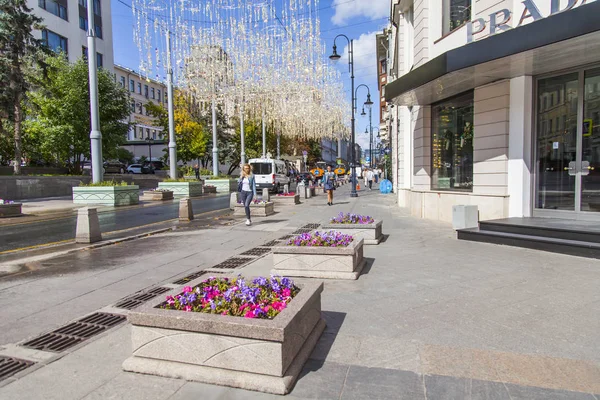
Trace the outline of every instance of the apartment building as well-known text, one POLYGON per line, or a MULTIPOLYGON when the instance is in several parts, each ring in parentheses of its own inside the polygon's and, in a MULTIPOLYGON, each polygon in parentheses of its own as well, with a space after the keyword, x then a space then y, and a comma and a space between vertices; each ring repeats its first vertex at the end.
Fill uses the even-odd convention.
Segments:
POLYGON ((376 39, 377 72, 379 97, 380 111, 379 132, 381 140, 385 142, 388 140, 388 126, 387 122, 389 119, 389 114, 387 104, 385 97, 385 86, 387 83, 387 70, 388 48, 388 31, 386 28, 382 33, 376 35, 376 39))
POLYGON ((167 107, 167 88, 165 84, 146 77, 133 70, 120 65, 114 65, 115 79, 122 87, 126 87, 129 90, 131 99, 131 113, 128 121, 133 124, 128 134, 126 143, 122 147, 132 152, 137 159, 143 156, 149 159, 151 154, 153 160, 157 160, 164 155, 163 150, 167 148, 168 142, 168 132, 163 132, 163 128, 155 126, 156 122, 154 117, 150 116, 146 105, 150 102, 167 107))
MULTIPOLYGON (((65 52, 70 62, 74 62, 83 56, 87 56, 87 31, 88 27, 87 12, 87 0, 28 0, 28 7, 32 9, 34 14, 43 18, 44 29, 40 31, 35 31, 34 36, 43 39, 52 50, 65 52)), ((111 0, 93 0, 94 16, 94 27, 96 35, 97 65, 112 71, 114 63, 112 33, 111 0)))
POLYGON ((600 23, 600 1, 580 0, 392 0, 387 66, 388 82, 385 86, 385 98, 389 105, 394 167, 394 184, 400 206, 408 207, 413 215, 423 218, 452 221, 452 205, 478 205, 480 220, 510 217, 541 217, 580 220, 600 220, 600 23))

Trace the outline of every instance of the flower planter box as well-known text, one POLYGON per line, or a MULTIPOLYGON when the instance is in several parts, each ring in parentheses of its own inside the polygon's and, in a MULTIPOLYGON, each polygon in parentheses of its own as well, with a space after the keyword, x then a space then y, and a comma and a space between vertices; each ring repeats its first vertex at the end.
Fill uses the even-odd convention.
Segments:
POLYGON ((110 206, 119 206, 139 204, 139 185, 128 185, 126 186, 96 186, 94 187, 78 186, 72 188, 73 200, 73 204, 90 204, 110 206))
POLYGON ((333 224, 331 223, 323 224, 321 229, 326 230, 333 230, 353 236, 355 238, 360 238, 364 239, 364 245, 377 245, 383 240, 382 227, 383 221, 379 220, 375 220, 375 222, 371 224, 333 224))
POLYGON ((216 194, 217 192, 217 188, 213 186, 203 186, 203 190, 204 194, 216 194))
POLYGON ((144 191, 141 199, 147 201, 158 201, 171 200, 175 197, 174 196, 172 191, 144 191))
POLYGON ((218 193, 224 193, 237 192, 237 179, 210 179, 205 182, 210 185, 215 186, 218 193))
MULTIPOLYGON (((321 316, 321 295, 323 288, 322 282, 295 282, 301 290, 282 312, 272 320, 256 319, 203 313, 161 309, 156 307, 164 301, 162 296, 153 300, 127 314, 131 324, 133 355, 123 363, 123 369, 128 371, 253 390, 278 394, 285 394, 289 392, 317 342, 326 325, 321 316)), ((203 277, 189 283, 192 287, 202 282, 203 277)), ((179 289, 167 294, 175 295, 181 293, 179 289)))
POLYGON ((293 206, 299 204, 300 204, 300 197, 299 193, 297 193, 293 196, 278 196, 276 195, 271 197, 270 200, 275 203, 276 206, 293 206))
POLYGON ((192 182, 159 182, 158 188, 168 190, 173 192, 174 197, 197 197, 202 195, 203 191, 203 181, 194 181, 192 182))
POLYGON ((273 248, 273 268, 272 273, 283 276, 292 277, 326 278, 335 279, 357 279, 363 269, 365 262, 363 255, 363 239, 354 239, 348 247, 320 247, 298 246, 282 246, 273 248))
POLYGON ((20 203, 13 203, 9 204, 0 204, 0 218, 4 218, 20 216, 22 215, 22 204, 20 203))
MULTIPOLYGON (((251 217, 266 217, 274 214, 274 202, 268 202, 263 204, 250 204, 251 217)), ((245 212, 243 204, 235 204, 234 215, 236 216, 245 216, 245 212)))

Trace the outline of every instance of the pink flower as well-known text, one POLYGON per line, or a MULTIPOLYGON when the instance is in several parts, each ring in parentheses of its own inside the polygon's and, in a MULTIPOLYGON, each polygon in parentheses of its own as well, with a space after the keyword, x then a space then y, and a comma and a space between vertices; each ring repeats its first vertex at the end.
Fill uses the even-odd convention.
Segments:
POLYGON ((286 297, 290 297, 291 296, 291 292, 289 288, 285 288, 283 291, 283 295, 286 297))
POLYGON ((191 293, 193 291, 192 287, 188 286, 186 286, 185 288, 184 286, 183 292, 186 293, 191 293))
POLYGON ((223 315, 228 315, 228 311, 224 311, 220 314, 223 315))
POLYGON ((254 312, 252 311, 247 311, 244 316, 246 318, 255 318, 254 312))
POLYGON ((192 307, 188 305, 184 307, 184 311, 189 312, 193 311, 192 310, 192 307))

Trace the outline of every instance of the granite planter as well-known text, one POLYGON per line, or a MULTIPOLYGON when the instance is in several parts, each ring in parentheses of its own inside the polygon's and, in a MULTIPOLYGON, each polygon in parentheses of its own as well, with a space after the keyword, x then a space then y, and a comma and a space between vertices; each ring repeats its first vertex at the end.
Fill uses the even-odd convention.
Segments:
POLYGON ((294 277, 324 278, 337 279, 357 279, 363 269, 365 262, 363 255, 363 239, 354 239, 348 247, 319 247, 297 246, 282 246, 273 248, 273 268, 272 273, 283 276, 294 277))
POLYGON ((73 200, 73 204, 89 204, 111 206, 119 206, 139 204, 139 185, 128 185, 126 186, 76 186, 72 188, 73 200))
MULTIPOLYGON (((263 204, 250 204, 251 217, 266 217, 274 214, 274 202, 268 202, 263 204)), ((245 212, 243 204, 235 204, 234 215, 239 216, 245 216, 245 212)))
POLYGON ((217 192, 217 188, 213 186, 205 186, 207 185, 203 186, 203 190, 204 194, 216 194, 217 192))
POLYGON ((237 192, 237 179, 210 179, 205 182, 210 185, 215 186, 218 193, 224 193, 237 192))
POLYGON ((377 245, 383 240, 382 227, 383 221, 379 220, 375 220, 373 224, 335 224, 331 223, 323 224, 321 229, 326 230, 333 230, 353 236, 355 238, 360 238, 364 239, 364 245, 377 245))
POLYGON ((20 216, 22 215, 22 204, 20 203, 13 203, 9 204, 0 204, 0 218, 4 218, 20 216))
MULTIPOLYGON (((322 282, 296 282, 301 290, 283 311, 272 320, 252 319, 240 317, 162 309, 156 307, 163 302, 164 296, 153 300, 127 314, 131 325, 133 353, 123 364, 123 370, 134 372, 188 380, 284 395, 290 391, 326 325, 321 316, 321 302, 322 282)), ((192 287, 202 282, 203 277, 189 283, 192 287)), ((167 294, 175 295, 181 292, 181 288, 167 294)))
POLYGON ((173 192, 174 197, 197 197, 202 195, 203 183, 202 181, 192 181, 188 182, 159 182, 158 188, 168 190, 173 192))
POLYGON ((144 191, 141 199, 147 201, 156 201, 173 200, 174 196, 172 191, 166 191, 159 190, 161 191, 144 191))
POLYGON ((272 196, 270 200, 275 203, 276 206, 293 206, 299 204, 300 204, 300 197, 299 193, 297 193, 293 196, 272 196))

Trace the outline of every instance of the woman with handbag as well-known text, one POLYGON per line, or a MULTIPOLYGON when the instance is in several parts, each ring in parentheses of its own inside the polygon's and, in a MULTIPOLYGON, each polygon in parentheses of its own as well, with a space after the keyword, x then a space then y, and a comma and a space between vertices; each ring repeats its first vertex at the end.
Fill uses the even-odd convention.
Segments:
POLYGON ((242 168, 241 176, 238 182, 238 191, 240 194, 240 199, 244 206, 245 211, 247 219, 246 224, 248 226, 252 225, 251 218, 251 214, 250 205, 253 199, 256 195, 256 188, 255 177, 252 172, 252 168, 250 164, 245 164, 242 168))
POLYGON ((324 189, 327 193, 328 201, 329 206, 333 205, 333 192, 335 189, 335 182, 336 176, 334 172, 333 173, 332 168, 329 164, 327 167, 327 172, 324 173, 322 180, 323 185, 324 189))

